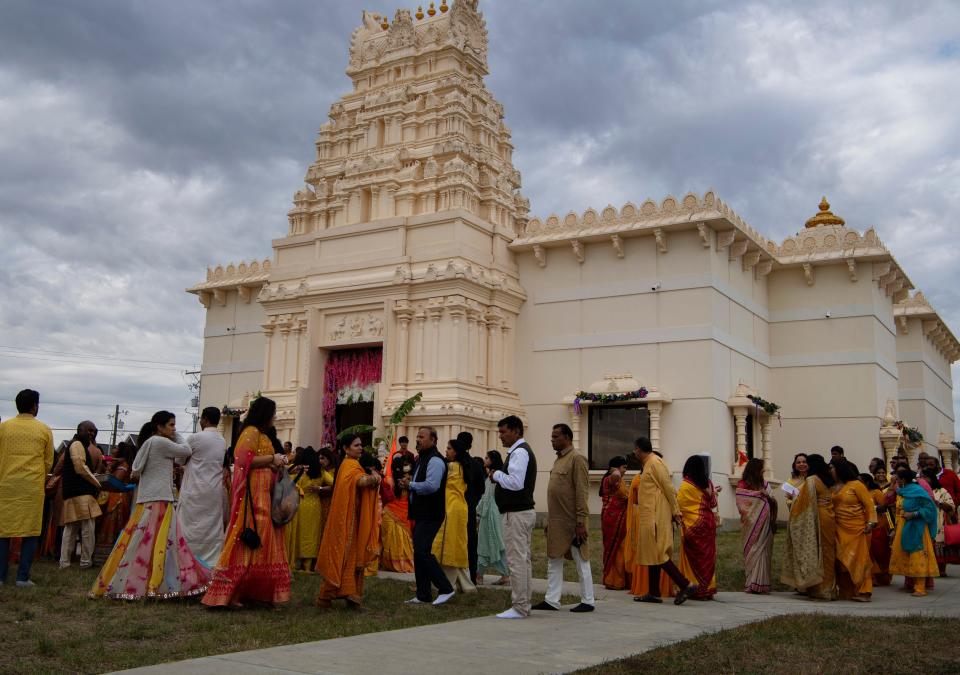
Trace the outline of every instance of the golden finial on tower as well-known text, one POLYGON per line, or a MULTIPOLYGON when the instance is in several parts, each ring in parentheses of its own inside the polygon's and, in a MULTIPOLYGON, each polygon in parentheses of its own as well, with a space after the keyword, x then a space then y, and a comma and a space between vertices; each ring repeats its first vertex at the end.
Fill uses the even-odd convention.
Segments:
POLYGON ((381 18, 382 21, 381 24, 382 29, 387 30, 389 27, 389 23, 386 15, 383 15, 381 18))
POLYGON ((446 13, 448 10, 447 2, 446 0, 442 0, 440 8, 441 13, 446 13))
POLYGON ((418 20, 422 20, 424 17, 424 15, 422 6, 418 6, 417 11, 415 15, 418 20))
POLYGON ((436 14, 435 3, 430 1, 429 6, 429 7, 427 11, 427 14, 432 17, 436 14))
POLYGON ((813 228, 824 225, 845 225, 845 221, 841 218, 830 211, 830 205, 824 195, 819 205, 819 212, 814 216, 807 220, 805 226, 807 228, 813 228))

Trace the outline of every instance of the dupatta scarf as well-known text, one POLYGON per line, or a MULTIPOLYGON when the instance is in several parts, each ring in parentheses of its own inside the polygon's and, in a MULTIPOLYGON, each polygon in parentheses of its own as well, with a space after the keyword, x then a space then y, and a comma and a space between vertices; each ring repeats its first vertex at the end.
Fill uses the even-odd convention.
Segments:
POLYGON ((924 526, 929 529, 931 540, 935 539, 937 531, 937 508, 934 502, 923 488, 918 483, 912 483, 898 488, 898 493, 903 499, 902 508, 904 512, 915 512, 918 517, 904 520, 900 542, 904 551, 908 553, 919 551, 923 548, 923 536, 924 526))

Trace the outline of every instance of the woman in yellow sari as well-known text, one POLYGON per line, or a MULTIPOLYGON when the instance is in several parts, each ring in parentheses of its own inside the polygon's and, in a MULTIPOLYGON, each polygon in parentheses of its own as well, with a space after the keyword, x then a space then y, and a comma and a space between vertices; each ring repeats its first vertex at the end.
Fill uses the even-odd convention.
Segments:
POLYGON ((275 470, 285 464, 286 456, 276 452, 268 432, 273 426, 276 409, 275 401, 260 396, 253 401, 245 419, 243 428, 234 449, 234 472, 231 485, 232 491, 231 514, 222 552, 215 568, 214 580, 202 601, 203 605, 242 607, 245 600, 276 605, 289 601, 291 576, 284 541, 283 529, 275 526, 271 517, 272 489, 276 479, 275 470), (252 530, 256 535, 256 542, 245 534, 252 530))
POLYGON ((403 478, 411 476, 415 463, 412 453, 396 451, 390 457, 385 478, 381 488, 382 510, 381 533, 382 552, 380 562, 382 569, 389 571, 408 573, 414 573, 412 533, 412 527, 408 512, 409 502, 409 491, 402 484, 403 478))
POLYGON ((333 599, 345 599, 349 607, 362 608, 365 569, 379 554, 379 532, 377 517, 379 501, 378 487, 381 481, 379 473, 374 470, 368 475, 358 461, 363 451, 363 445, 359 435, 353 434, 343 439, 345 457, 338 470, 329 512, 318 553, 316 569, 323 577, 323 582, 316 599, 316 606, 329 609, 333 599))
POLYGON ((815 600, 835 600, 836 523, 832 500, 834 479, 822 455, 812 454, 807 457, 808 463, 808 476, 791 506, 787 532, 786 548, 782 572, 782 581, 815 600))
POLYGON ((905 582, 913 584, 913 597, 922 597, 927 595, 926 586, 927 580, 937 576, 939 572, 933 542, 936 535, 937 521, 937 507, 928 493, 916 481, 916 473, 905 467, 897 470, 896 530, 892 547, 889 570, 891 574, 902 574, 905 578, 905 582))
POLYGON ((446 452, 448 471, 445 493, 445 519, 433 543, 432 552, 441 565, 448 579, 454 587, 462 592, 476 592, 476 587, 470 578, 467 542, 467 528, 468 508, 466 500, 467 483, 465 479, 473 468, 470 457, 463 444, 456 439, 448 441, 446 452))
POLYGON ((318 453, 309 446, 298 455, 300 463, 296 469, 296 474, 293 479, 301 496, 299 508, 292 521, 287 525, 288 559, 292 570, 312 571, 321 539, 322 513, 321 494, 332 493, 333 476, 322 467, 318 453))
MULTIPOLYGON (((642 474, 642 467, 640 472, 632 479, 628 494, 627 517, 627 525, 624 543, 624 564, 627 575, 630 582, 629 586, 630 592, 633 596, 642 597, 650 593, 649 576, 649 566, 639 564, 637 556, 637 543, 639 539, 640 520, 639 509, 639 491, 642 474)), ((660 597, 672 597, 677 594, 668 575, 660 574, 658 588, 660 597)))
POLYGON ((714 511, 717 507, 717 491, 708 476, 703 456, 693 454, 686 462, 683 469, 683 480, 677 492, 677 499, 682 518, 679 568, 684 577, 693 581, 698 589, 688 597, 700 600, 711 600, 717 591, 716 567, 717 555, 717 515, 714 511))
POLYGON ((860 479, 856 468, 850 461, 842 460, 833 464, 838 486, 833 498, 837 532, 836 562, 838 594, 840 599, 869 602, 872 594, 872 570, 873 564, 870 554, 871 531, 877 526, 877 514, 874 501, 864 483, 860 479))

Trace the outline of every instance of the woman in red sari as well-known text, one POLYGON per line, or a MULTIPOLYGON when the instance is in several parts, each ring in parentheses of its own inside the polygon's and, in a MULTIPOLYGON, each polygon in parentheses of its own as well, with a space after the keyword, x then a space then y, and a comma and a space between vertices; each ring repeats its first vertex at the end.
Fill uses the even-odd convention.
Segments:
POLYGON ((678 490, 677 499, 682 518, 681 533, 681 546, 679 567, 682 574, 696 584, 697 590, 689 596, 693 599, 711 600, 717 591, 716 571, 717 551, 717 516, 714 511, 717 507, 717 490, 709 479, 703 457, 699 455, 692 455, 686 462, 683 469, 683 480, 678 490))
POLYGON ((603 582, 606 588, 613 590, 621 590, 630 586, 630 577, 625 567, 624 556, 624 546, 627 530, 627 510, 629 490, 623 477, 627 468, 627 459, 623 456, 616 456, 610 460, 607 473, 602 479, 599 492, 602 502, 601 522, 603 543, 603 582))
POLYGON ((276 479, 275 470, 285 464, 285 455, 276 453, 267 431, 272 428, 277 406, 271 399, 260 397, 253 401, 244 421, 244 426, 234 450, 234 467, 230 523, 226 534, 224 546, 216 567, 214 580, 202 601, 203 605, 241 607, 244 600, 272 604, 286 603, 289 599, 291 579, 282 528, 275 527, 271 518, 272 489, 276 479), (255 530, 261 544, 253 549, 239 537, 245 529, 255 530))

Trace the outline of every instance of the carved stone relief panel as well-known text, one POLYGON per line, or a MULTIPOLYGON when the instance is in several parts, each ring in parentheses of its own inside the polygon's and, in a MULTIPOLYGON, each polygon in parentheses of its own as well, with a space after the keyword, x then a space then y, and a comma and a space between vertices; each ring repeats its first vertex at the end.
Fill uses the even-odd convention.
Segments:
POLYGON ((382 310, 371 310, 345 313, 327 314, 324 320, 324 342, 329 343, 360 341, 376 341, 382 339, 384 332, 384 320, 382 310))

